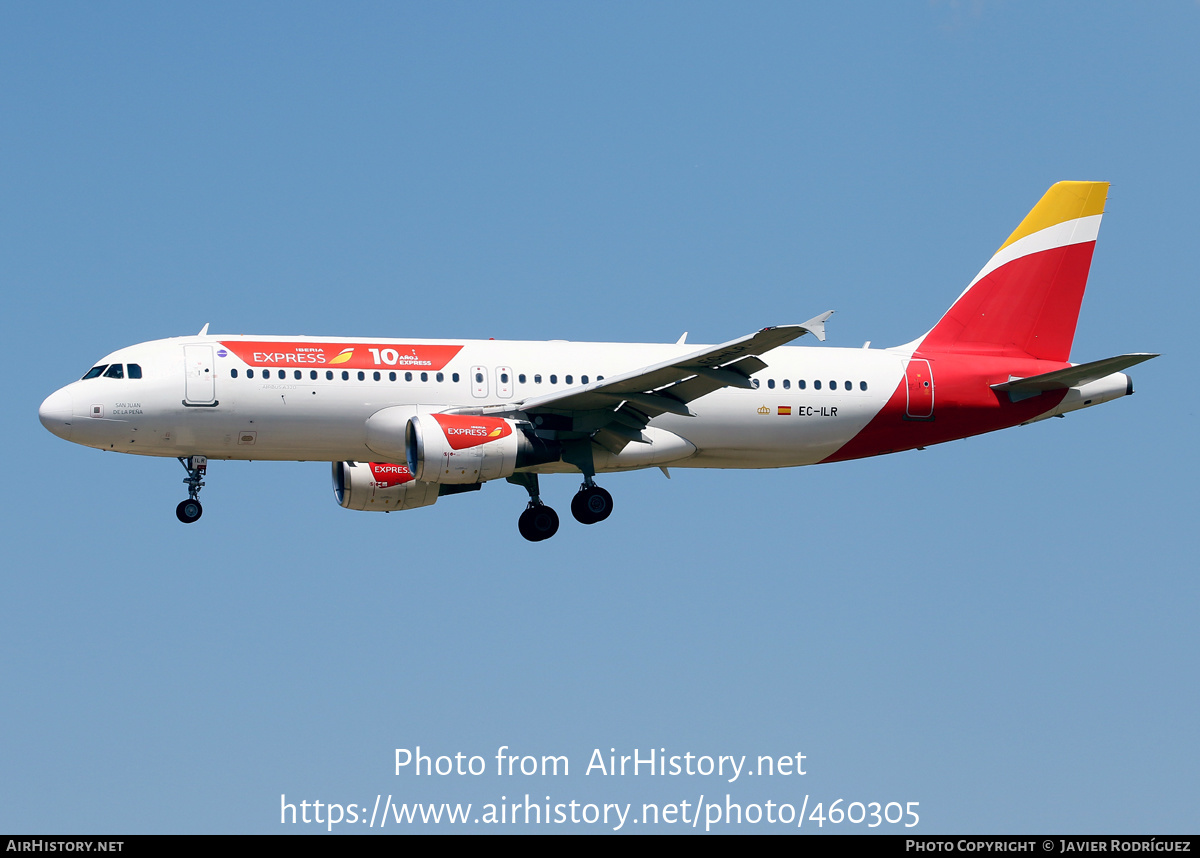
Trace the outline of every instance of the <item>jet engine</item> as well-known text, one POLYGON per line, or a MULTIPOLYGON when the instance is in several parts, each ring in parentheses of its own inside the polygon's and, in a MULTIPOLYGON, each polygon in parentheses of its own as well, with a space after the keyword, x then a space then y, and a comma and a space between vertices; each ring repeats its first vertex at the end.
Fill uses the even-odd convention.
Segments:
POLYGON ((388 511, 413 509, 434 504, 439 496, 439 486, 428 482, 421 482, 414 479, 407 465, 386 463, 334 462, 332 466, 333 485, 337 501, 344 508, 356 510, 388 511))
POLYGON ((405 445, 409 469, 416 479, 430 483, 453 484, 469 484, 510 476, 518 468, 557 460, 559 453, 556 447, 538 438, 526 430, 526 425, 503 418, 446 414, 421 414, 411 418, 406 426, 405 445))

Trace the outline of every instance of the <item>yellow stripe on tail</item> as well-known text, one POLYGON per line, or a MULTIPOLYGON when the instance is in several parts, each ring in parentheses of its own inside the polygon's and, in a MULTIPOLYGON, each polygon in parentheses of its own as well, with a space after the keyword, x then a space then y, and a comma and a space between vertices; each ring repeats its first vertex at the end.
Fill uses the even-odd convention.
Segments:
POLYGON ((1081 217, 1103 214, 1109 185, 1105 182, 1062 181, 1055 184, 1049 189, 999 249, 1002 250, 1020 239, 1046 228, 1081 217))

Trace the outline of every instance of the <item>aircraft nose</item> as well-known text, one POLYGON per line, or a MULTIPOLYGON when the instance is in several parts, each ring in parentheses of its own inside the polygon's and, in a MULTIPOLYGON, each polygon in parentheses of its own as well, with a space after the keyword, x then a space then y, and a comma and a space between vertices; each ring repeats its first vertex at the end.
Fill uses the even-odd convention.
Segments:
POLYGON ((39 420, 48 431, 68 441, 71 433, 73 417, 73 400, 71 394, 65 389, 59 389, 46 398, 39 408, 39 420))

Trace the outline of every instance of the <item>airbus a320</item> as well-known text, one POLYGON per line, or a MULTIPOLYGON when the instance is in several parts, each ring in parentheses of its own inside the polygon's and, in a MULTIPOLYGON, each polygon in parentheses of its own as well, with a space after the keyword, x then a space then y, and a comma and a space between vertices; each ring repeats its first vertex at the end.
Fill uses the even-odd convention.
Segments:
POLYGON ((210 460, 331 461, 336 500, 347 509, 391 512, 429 506, 444 496, 479 489, 485 482, 502 479, 526 489, 529 501, 519 519, 520 534, 534 542, 555 535, 560 518, 540 497, 539 476, 569 472, 583 477, 570 512, 583 525, 608 519, 614 500, 596 481, 597 475, 647 468, 780 468, 843 461, 923 447, 1057 416, 1126 396, 1134 389, 1124 370, 1157 355, 1127 354, 1075 365, 1068 360, 1109 185, 1101 182, 1061 182, 1052 186, 939 321, 918 339, 892 348, 806 348, 787 345, 808 334, 823 342, 828 311, 800 325, 771 326, 719 345, 662 344, 234 336, 201 334, 136 344, 104 356, 78 380, 49 395, 38 410, 42 425, 62 439, 107 451, 177 458, 186 470, 187 498, 175 509, 179 521, 192 524, 202 516, 199 498, 210 460))

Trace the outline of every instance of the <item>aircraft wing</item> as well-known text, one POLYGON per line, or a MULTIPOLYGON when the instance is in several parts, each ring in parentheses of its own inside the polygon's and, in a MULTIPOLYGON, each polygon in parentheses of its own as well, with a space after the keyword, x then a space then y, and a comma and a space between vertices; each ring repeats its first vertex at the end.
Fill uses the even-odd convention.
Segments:
POLYGON ((718 389, 730 386, 751 389, 754 385, 748 376, 768 366, 758 356, 809 333, 824 341, 824 322, 832 314, 832 310, 801 325, 768 327, 749 335, 679 357, 584 385, 526 399, 514 405, 526 413, 544 411, 558 413, 605 410, 614 411, 624 402, 648 418, 668 413, 692 417, 688 403, 718 389))

